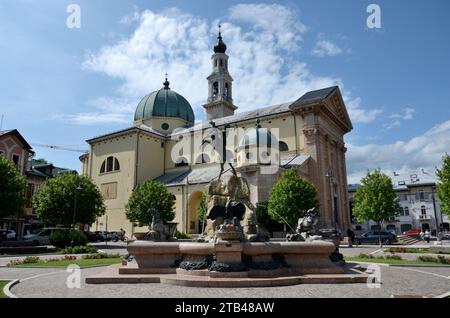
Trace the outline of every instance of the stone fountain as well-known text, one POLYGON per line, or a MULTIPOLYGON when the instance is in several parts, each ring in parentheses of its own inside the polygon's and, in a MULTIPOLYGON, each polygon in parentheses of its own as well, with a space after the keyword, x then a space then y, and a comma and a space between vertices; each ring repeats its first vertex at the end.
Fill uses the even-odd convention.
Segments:
POLYGON ((254 208, 249 199, 249 189, 246 179, 234 175, 213 180, 208 186, 207 210, 207 225, 202 242, 160 241, 161 235, 153 235, 154 240, 136 240, 128 245, 128 253, 133 256, 133 260, 122 265, 109 267, 105 272, 93 277, 86 278, 86 283, 163 283, 187 286, 210 287, 250 287, 279 286, 303 283, 366 283, 367 275, 356 270, 349 269, 338 262, 333 262, 330 256, 337 248, 332 242, 318 239, 302 241, 270 242, 265 234, 258 229, 254 208))

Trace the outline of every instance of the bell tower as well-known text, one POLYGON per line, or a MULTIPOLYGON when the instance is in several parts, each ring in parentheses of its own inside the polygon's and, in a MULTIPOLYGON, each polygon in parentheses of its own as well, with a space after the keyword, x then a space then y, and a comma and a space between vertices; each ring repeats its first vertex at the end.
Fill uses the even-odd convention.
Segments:
POLYGON ((233 80, 228 71, 228 55, 225 53, 227 48, 222 39, 220 28, 220 23, 219 25, 219 32, 216 45, 214 47, 214 53, 211 58, 212 62, 212 73, 207 77, 208 83, 208 102, 203 106, 206 110, 208 120, 234 115, 234 111, 238 108, 233 104, 232 93, 232 84, 233 80))

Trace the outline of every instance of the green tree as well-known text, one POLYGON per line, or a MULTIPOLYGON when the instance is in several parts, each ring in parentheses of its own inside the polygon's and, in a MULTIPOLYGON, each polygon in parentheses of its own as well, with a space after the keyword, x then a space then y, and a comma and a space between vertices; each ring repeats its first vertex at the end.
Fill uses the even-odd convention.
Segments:
POLYGON ((96 219, 105 213, 105 208, 102 196, 96 185, 87 176, 80 176, 74 173, 66 173, 52 179, 48 179, 40 191, 35 194, 33 203, 38 217, 42 219, 47 224, 60 224, 66 226, 72 225, 74 215, 75 213, 75 223, 90 224, 94 223, 96 219))
POLYGON ((26 181, 20 174, 17 169, 11 161, 7 160, 4 156, 0 155, 0 218, 22 215, 24 213, 26 181))
POLYGON ((441 212, 450 215, 450 156, 446 153, 442 159, 442 165, 441 169, 437 169, 436 173, 438 177, 440 182, 437 186, 437 190, 438 196, 441 202, 441 212))
MULTIPOLYGON (((368 172, 366 177, 363 178, 361 187, 356 192, 354 198, 354 203, 353 212, 356 218, 360 221, 367 221, 371 220, 378 223, 380 230, 383 221, 400 213, 401 209, 397 199, 397 195, 393 189, 393 185, 390 177, 384 174, 377 168, 373 173, 368 172)), ((381 230, 380 233, 380 246, 382 245, 381 238, 381 230)))
POLYGON ((283 227, 282 228, 282 223, 281 223, 277 221, 272 218, 268 211, 268 205, 269 205, 268 201, 264 201, 262 202, 258 202, 256 205, 255 209, 255 213, 258 224, 270 232, 279 231, 281 231, 283 227))
POLYGON ((317 195, 317 191, 311 183, 298 175, 296 169, 289 169, 283 173, 282 177, 276 183, 271 192, 268 207, 268 211, 271 218, 277 221, 287 223, 290 227, 297 223, 298 218, 304 217, 307 210, 314 208, 318 209, 319 205, 316 195, 317 195))
POLYGON ((162 184, 153 180, 149 180, 134 189, 126 206, 126 218, 139 226, 149 226, 152 222, 153 214, 153 210, 158 210, 162 221, 171 221, 175 218, 175 213, 173 209, 175 202, 175 196, 168 192, 167 188, 162 184))

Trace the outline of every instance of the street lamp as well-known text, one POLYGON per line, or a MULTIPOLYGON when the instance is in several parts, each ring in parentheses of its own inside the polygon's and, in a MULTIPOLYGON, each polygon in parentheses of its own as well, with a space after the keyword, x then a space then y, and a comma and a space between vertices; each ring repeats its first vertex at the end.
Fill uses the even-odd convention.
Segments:
MULTIPOLYGON (((75 188, 74 199, 74 206, 73 217, 72 228, 75 228, 76 216, 77 201, 77 197, 78 191, 81 191, 83 189, 80 184, 79 186, 75 188)), ((74 237, 72 234, 71 246, 73 247, 74 241, 74 237)))

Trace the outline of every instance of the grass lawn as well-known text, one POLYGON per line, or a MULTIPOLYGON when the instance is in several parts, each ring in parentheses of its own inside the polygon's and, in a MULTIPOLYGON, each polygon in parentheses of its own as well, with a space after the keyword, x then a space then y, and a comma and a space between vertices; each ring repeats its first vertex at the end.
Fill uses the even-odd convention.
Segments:
POLYGON ((53 267, 67 267, 68 265, 75 264, 81 268, 86 267, 104 265, 108 265, 121 263, 122 258, 118 257, 119 258, 114 258, 92 259, 85 259, 67 260, 43 261, 13 266, 16 267, 32 267, 36 266, 53 267))
POLYGON ((450 266, 445 264, 429 262, 416 261, 412 260, 404 260, 382 259, 372 259, 356 257, 344 257, 345 261, 350 262, 358 262, 379 263, 383 264, 400 265, 415 265, 436 266, 450 266))
POLYGON ((0 298, 8 298, 3 292, 3 290, 4 286, 8 284, 11 281, 7 280, 0 280, 0 298))

